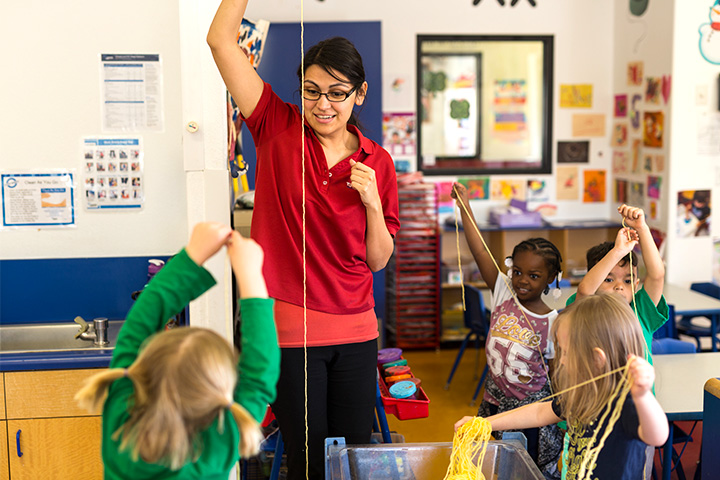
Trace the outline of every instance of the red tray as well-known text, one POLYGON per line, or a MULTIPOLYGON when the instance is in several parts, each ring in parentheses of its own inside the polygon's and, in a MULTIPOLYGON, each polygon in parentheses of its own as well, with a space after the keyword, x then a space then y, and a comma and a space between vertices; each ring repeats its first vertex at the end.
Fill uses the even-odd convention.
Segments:
POLYGON ((430 401, 420 385, 415 395, 418 399, 398 399, 391 396, 387 386, 379 370, 378 381, 382 401, 386 414, 391 413, 400 420, 407 420, 419 418, 426 418, 429 414, 429 405, 430 401))

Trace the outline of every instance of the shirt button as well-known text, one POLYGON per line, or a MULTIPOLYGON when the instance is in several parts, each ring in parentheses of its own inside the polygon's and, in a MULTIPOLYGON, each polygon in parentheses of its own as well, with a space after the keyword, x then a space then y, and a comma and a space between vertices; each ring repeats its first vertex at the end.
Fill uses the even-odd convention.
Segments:
POLYGON ((332 177, 332 172, 329 172, 328 177, 332 177))
POLYGON ((327 181, 323 181, 323 185, 327 185, 329 183, 327 181))

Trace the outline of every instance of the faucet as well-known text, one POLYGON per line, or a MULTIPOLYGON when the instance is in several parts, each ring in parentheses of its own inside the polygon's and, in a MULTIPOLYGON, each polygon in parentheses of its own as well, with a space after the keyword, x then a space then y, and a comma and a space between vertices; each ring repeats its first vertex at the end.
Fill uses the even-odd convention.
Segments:
POLYGON ((103 346, 109 344, 107 332, 108 326, 108 319, 103 317, 95 318, 91 324, 86 322, 82 317, 78 316, 73 320, 80 325, 79 330, 75 337, 84 340, 92 340, 95 346, 103 346))

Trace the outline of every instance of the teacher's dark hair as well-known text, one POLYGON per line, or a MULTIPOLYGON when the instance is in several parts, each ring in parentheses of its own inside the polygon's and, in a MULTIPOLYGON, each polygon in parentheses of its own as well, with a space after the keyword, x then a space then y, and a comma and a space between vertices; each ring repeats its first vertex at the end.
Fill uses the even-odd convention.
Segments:
MULTIPOLYGON (((352 42, 343 37, 332 37, 316 44, 309 49, 305 55, 303 63, 297 70, 297 75, 300 80, 303 74, 310 66, 317 65, 321 67, 333 77, 343 82, 347 80, 338 77, 339 74, 344 76, 354 87, 358 89, 358 94, 365 95, 366 91, 360 91, 365 79, 365 73, 362 58, 352 42)), ((362 129, 354 111, 347 123, 362 129)))

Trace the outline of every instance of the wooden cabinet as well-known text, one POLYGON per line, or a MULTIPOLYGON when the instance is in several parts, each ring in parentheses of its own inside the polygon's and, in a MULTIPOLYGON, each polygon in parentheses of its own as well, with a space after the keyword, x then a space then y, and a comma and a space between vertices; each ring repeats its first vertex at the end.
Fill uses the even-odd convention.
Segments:
MULTIPOLYGON (((85 379, 98 370, 58 370, 54 371, 35 371, 5 372, 2 376, 5 395, 3 409, 7 417, 0 435, 6 446, 2 450, 10 455, 5 459, 11 480, 40 479, 102 479, 103 473, 100 449, 101 441, 101 416, 92 415, 77 406, 73 397, 85 379)), ((3 460, 0 456, 0 469, 3 460)))

